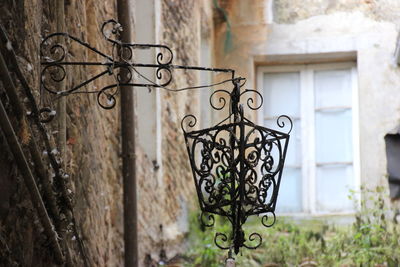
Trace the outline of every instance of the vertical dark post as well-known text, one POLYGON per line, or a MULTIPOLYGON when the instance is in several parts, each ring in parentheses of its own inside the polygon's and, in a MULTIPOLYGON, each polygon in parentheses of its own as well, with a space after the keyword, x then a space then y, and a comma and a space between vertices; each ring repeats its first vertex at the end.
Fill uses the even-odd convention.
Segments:
MULTIPOLYGON (((133 87, 125 86, 121 88, 121 124, 122 146, 122 154, 123 160, 122 164, 123 186, 124 221, 124 227, 125 267, 138 267, 137 224, 136 173, 135 172, 135 127, 134 94, 133 87)), ((130 0, 118 0, 117 4, 118 14, 118 20, 121 24, 123 28, 121 35, 121 41, 124 43, 132 43, 132 23, 130 13, 132 8, 130 0)), ((128 73, 123 67, 120 73, 123 83, 128 80, 128 73)))
POLYGON ((244 208, 241 206, 244 205, 245 185, 245 130, 243 120, 243 108, 241 105, 239 108, 240 117, 239 122, 240 122, 239 131, 239 156, 238 154, 240 164, 239 179, 238 185, 239 187, 238 192, 239 190, 239 201, 237 211, 237 220, 236 231, 235 238, 236 236, 235 245, 235 253, 238 254, 240 248, 243 244, 244 238, 244 234, 242 228, 242 224, 244 223, 243 218, 245 218, 244 214, 244 208))
MULTIPOLYGON (((237 231, 240 227, 240 217, 239 219, 240 211, 240 203, 236 199, 236 175, 239 175, 240 180, 240 174, 237 165, 235 155, 236 139, 235 135, 237 134, 237 125, 233 125, 231 131, 230 136, 231 158, 231 168, 230 172, 231 176, 231 191, 230 193, 232 202, 231 206, 232 218, 232 230, 233 248, 235 249, 235 253, 237 253, 237 242, 240 238, 237 231)), ((230 111, 233 116, 233 122, 238 124, 239 120, 239 107, 240 91, 239 80, 233 80, 234 87, 230 95, 231 101, 230 111)), ((240 152, 238 156, 240 158, 240 152)), ((238 167, 241 168, 241 166, 238 167)))
MULTIPOLYGON (((244 146, 243 148, 244 138, 244 129, 243 124, 240 124, 239 129, 239 133, 238 156, 240 164, 238 169, 237 165, 233 166, 234 171, 239 177, 238 185, 239 200, 234 202, 233 212, 233 219, 234 223, 233 228, 233 234, 234 252, 237 254, 239 251, 240 244, 242 240, 241 225, 241 207, 243 199, 243 174, 244 176, 243 168, 244 168, 243 164, 244 146)), ((240 80, 233 80, 234 87, 231 93, 231 111, 233 115, 234 119, 234 123, 240 123, 243 119, 243 115, 242 111, 239 106, 240 96, 240 80)), ((231 148, 234 152, 235 146, 235 138, 232 137, 233 141, 231 141, 231 148)), ((233 134, 237 135, 237 126, 234 126, 233 134)), ((233 181, 233 192, 236 193, 235 181, 233 181)), ((233 152, 233 154, 233 158, 236 163, 233 152)))

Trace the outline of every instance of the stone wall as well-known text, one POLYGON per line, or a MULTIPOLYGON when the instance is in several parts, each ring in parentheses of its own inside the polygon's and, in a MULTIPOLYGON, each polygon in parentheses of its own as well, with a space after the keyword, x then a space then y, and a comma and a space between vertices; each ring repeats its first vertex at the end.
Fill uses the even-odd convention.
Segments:
MULTIPOLYGON (((119 104, 112 110, 103 110, 97 104, 95 94, 76 94, 67 97, 66 128, 67 139, 65 169, 69 175, 68 187, 73 193, 74 211, 89 262, 93 266, 123 266, 123 231, 120 145, 119 104)), ((137 159, 139 226, 139 260, 142 267, 173 257, 182 250, 185 237, 188 230, 188 214, 195 205, 194 188, 182 132, 179 124, 185 113, 199 115, 199 92, 187 91, 176 93, 161 91, 162 172, 160 181, 156 178, 160 176, 151 159, 145 154, 145 143, 138 143, 135 151, 137 159)), ((13 266, 39 266, 52 265, 53 261, 27 194, 26 188, 19 175, 2 134, 0 135, 0 265, 13 266)), ((17 55, 38 103, 56 109, 57 98, 39 89, 40 67, 38 54, 41 37, 55 31, 56 18, 54 1, 33 0, 17 1, 6 0, 0 3, 1 24, 5 26, 17 55)), ((199 60, 201 21, 211 22, 210 2, 169 0, 160 2, 160 42, 170 46, 174 52, 174 64, 189 65, 199 65, 199 60)), ((101 51, 111 53, 109 45, 100 34, 99 27, 104 20, 116 17, 116 1, 110 0, 105 1, 83 0, 71 1, 65 0, 65 26, 68 33, 84 40, 101 51)), ((94 67, 67 67, 66 88, 76 84, 99 72, 94 67)), ((197 84, 199 75, 194 71, 174 71, 173 81, 169 87, 178 88, 197 84)), ((98 56, 75 44, 68 44, 67 60, 88 61, 102 60, 98 56)), ((74 266, 82 266, 76 239, 71 232, 66 235, 74 266)), ((111 75, 86 86, 86 90, 100 89, 114 81, 111 75)), ((48 134, 55 149, 58 129, 55 121, 47 125, 48 134)), ((34 131, 34 138, 38 140, 40 149, 44 149, 40 136, 34 131)), ((203 25, 203 32, 212 30, 212 25, 203 25)), ((3 90, 0 86, 0 97, 6 102, 3 90)), ((43 153, 43 160, 48 161, 43 153)))
MULTIPOLYGON (((149 120, 160 119, 160 129, 148 129, 148 134, 158 138, 154 131, 160 131, 160 140, 153 140, 161 143, 162 163, 155 167, 150 154, 145 154, 144 161, 148 166, 147 173, 145 168, 141 167, 140 183, 139 194, 141 203, 153 203, 150 205, 139 205, 140 221, 140 229, 139 234, 145 241, 150 238, 151 242, 140 243, 140 255, 146 255, 146 262, 156 262, 161 260, 165 261, 185 250, 185 238, 189 229, 188 222, 188 214, 198 207, 196 194, 181 126, 181 120, 187 114, 192 114, 200 118, 200 92, 196 90, 173 92, 161 89, 154 89, 159 90, 160 98, 160 118, 138 114, 140 120, 149 120)), ((167 0, 158 2, 159 21, 154 24, 161 26, 156 31, 159 35, 154 38, 162 44, 169 46, 172 50, 174 55, 173 64, 197 66, 200 64, 200 40, 201 34, 211 36, 213 31, 211 2, 190 0, 190 1, 167 0)), ((182 88, 199 84, 199 72, 186 70, 172 70, 172 81, 167 87, 171 89, 182 88)), ((138 143, 139 147, 146 151, 146 143, 138 143)))
MULTIPOLYGON (((180 123, 183 117, 187 114, 199 114, 199 92, 193 91, 173 92, 162 92, 161 96, 162 106, 162 139, 163 169, 164 173, 163 178, 164 189, 166 193, 165 206, 175 212, 167 212, 167 216, 164 218, 165 228, 165 237, 171 241, 177 238, 182 239, 189 229, 187 223, 189 208, 196 202, 193 179, 190 171, 189 162, 180 123)), ((200 33, 200 11, 201 5, 199 1, 182 1, 173 0, 169 1, 162 1, 162 23, 163 27, 161 39, 161 42, 169 46, 174 52, 174 64, 183 65, 190 65, 194 66, 199 65, 200 33)), ((180 71, 178 70, 173 72, 173 80, 169 87, 172 88, 181 88, 197 84, 198 82, 198 74, 194 71, 180 71)))
MULTIPOLYGON (((68 186, 73 193, 75 215, 86 250, 89 261, 93 266, 121 266, 123 251, 122 236, 122 206, 119 151, 119 109, 105 111, 98 107, 95 95, 82 95, 71 96, 67 98, 67 142, 65 168, 70 176, 68 186)), ((1 23, 6 27, 20 61, 20 65, 36 97, 37 102, 55 109, 57 100, 46 93, 41 94, 38 87, 40 75, 39 62, 39 46, 42 36, 55 31, 56 14, 54 1, 1 1, 1 23)), ((4 200, 8 208, 1 219, 2 250, 6 246, 10 253, 5 260, 23 266, 39 266, 52 265, 52 259, 49 255, 45 240, 40 233, 40 226, 32 209, 25 187, 17 173, 8 154, 2 149, 2 156, 12 172, 8 171, 5 179, 12 180, 8 185, 9 198, 4 200)), ((109 52, 106 44, 99 32, 100 23, 106 19, 115 17, 116 1, 65 1, 65 26, 67 32, 90 43, 100 50, 109 52)), ((96 70, 70 67, 68 71, 66 87, 79 83, 96 70)), ((83 61, 96 58, 80 47, 72 46, 68 54, 68 59, 83 61)), ((71 234, 66 235, 75 267, 82 266, 78 250, 76 238, 71 234)), ((51 122, 47 127, 54 148, 58 129, 55 122, 51 122)), ((107 77, 86 88, 88 90, 108 84, 111 80, 107 77)), ((39 140, 40 149, 44 149, 39 137, 35 135, 31 137, 39 140)), ((45 155, 42 159, 47 160, 45 155)), ((2 148, 4 143, 2 138, 2 148)))

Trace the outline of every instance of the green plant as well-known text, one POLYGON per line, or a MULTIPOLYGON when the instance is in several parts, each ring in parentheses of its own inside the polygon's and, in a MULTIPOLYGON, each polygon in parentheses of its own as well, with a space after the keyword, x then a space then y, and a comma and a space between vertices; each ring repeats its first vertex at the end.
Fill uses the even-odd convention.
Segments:
POLYGON ((216 218, 215 226, 211 228, 205 227, 201 224, 198 212, 193 212, 190 216, 190 221, 189 248, 185 256, 190 259, 192 259, 187 262, 187 266, 198 266, 198 267, 202 266, 217 267, 221 266, 225 259, 224 256, 226 256, 220 249, 215 246, 214 241, 214 237, 216 232, 223 232, 228 233, 229 229, 228 223, 222 218, 216 218))
MULTIPOLYGON (((279 217, 275 225, 270 228, 264 228, 257 219, 249 220, 246 224, 245 232, 249 234, 253 232, 262 233, 263 241, 262 246, 255 250, 243 250, 236 258, 238 266, 263 266, 269 263, 274 263, 280 266, 298 266, 303 262, 311 260, 321 266, 400 266, 400 226, 390 218, 390 210, 387 204, 387 197, 383 187, 378 187, 373 190, 362 188, 361 193, 362 198, 360 202, 360 211, 355 214, 353 223, 344 225, 335 225, 324 220, 297 220, 279 217)), ((197 217, 193 215, 191 221, 191 229, 189 237, 189 249, 187 253, 188 258, 192 259, 188 266, 222 266, 227 254, 216 247, 213 240, 216 231, 228 233, 229 229, 229 222, 217 219, 215 228, 201 229, 197 217)), ((356 200, 356 192, 351 192, 350 197, 356 200)))

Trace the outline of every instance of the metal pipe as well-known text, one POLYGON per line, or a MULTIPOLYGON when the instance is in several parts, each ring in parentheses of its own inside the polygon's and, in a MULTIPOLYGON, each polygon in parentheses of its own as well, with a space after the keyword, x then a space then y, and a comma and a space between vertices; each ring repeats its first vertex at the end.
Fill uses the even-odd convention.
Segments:
POLYGON ((121 62, 68 62, 64 61, 58 62, 46 61, 42 61, 40 65, 49 66, 57 65, 66 66, 70 65, 91 66, 103 66, 116 68, 123 67, 135 67, 154 68, 158 68, 163 67, 171 69, 197 70, 200 71, 221 72, 224 73, 232 73, 235 71, 231 69, 219 68, 213 68, 194 66, 186 66, 169 64, 161 65, 163 64, 158 64, 132 63, 123 61, 121 62))
POLYGON ((6 112, 2 102, 0 100, 0 126, 5 136, 10 149, 14 157, 14 159, 23 178, 25 184, 29 191, 32 203, 38 214, 39 219, 41 222, 45 233, 49 239, 52 246, 53 247, 54 257, 58 265, 59 264, 64 264, 64 259, 59 242, 58 242, 56 233, 53 229, 53 226, 49 217, 46 210, 34 178, 16 135, 14 131, 11 123, 6 112))
MULTIPOLYGON (((124 264, 125 267, 138 267, 138 251, 137 218, 137 199, 136 176, 135 143, 135 121, 134 98, 134 91, 132 86, 125 86, 121 88, 121 125, 122 147, 122 161, 123 191, 124 219, 124 243, 125 247, 124 264)), ((117 3, 118 20, 124 28, 121 34, 121 41, 129 44, 132 40, 132 19, 130 13, 132 8, 130 0, 118 0, 117 3)), ((120 74, 122 79, 122 83, 129 81, 129 72, 125 69, 121 69, 120 74)))

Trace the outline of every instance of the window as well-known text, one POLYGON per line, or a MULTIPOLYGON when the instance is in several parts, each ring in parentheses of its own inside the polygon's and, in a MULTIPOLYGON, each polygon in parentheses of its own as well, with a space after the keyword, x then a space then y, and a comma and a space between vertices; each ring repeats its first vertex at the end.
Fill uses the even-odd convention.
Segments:
POLYGON ((396 200, 400 198, 400 167, 399 163, 400 161, 400 127, 396 127, 396 128, 385 136, 386 149, 387 165, 388 180, 389 184, 390 197, 392 200, 396 200))
POLYGON ((313 213, 317 214, 332 213, 349 213, 355 210, 355 202, 348 197, 350 191, 359 188, 358 169, 358 146, 357 107, 357 84, 355 63, 338 63, 334 64, 302 65, 274 67, 259 67, 258 72, 258 88, 263 89, 264 108, 259 115, 260 120, 266 127, 277 128, 276 121, 278 116, 284 114, 290 116, 293 121, 293 128, 289 144, 277 205, 277 213, 313 213))

